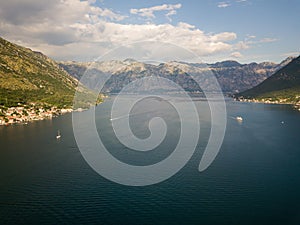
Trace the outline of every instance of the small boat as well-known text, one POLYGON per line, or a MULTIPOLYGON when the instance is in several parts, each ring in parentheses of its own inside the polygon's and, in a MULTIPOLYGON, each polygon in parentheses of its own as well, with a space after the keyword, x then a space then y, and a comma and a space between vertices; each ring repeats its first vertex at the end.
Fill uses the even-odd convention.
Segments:
POLYGON ((60 139, 61 137, 60 131, 58 130, 56 137, 56 139, 60 139))
POLYGON ((243 118, 240 116, 238 116, 237 115, 236 120, 241 122, 242 120, 243 122, 243 118))

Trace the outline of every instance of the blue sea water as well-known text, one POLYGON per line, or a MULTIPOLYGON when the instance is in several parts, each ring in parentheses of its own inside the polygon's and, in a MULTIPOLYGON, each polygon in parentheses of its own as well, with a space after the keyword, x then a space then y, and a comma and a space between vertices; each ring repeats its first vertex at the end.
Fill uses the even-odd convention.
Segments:
MULTIPOLYGON (((207 103, 203 101, 194 101, 200 109, 201 134, 199 144, 193 156, 183 169, 169 179, 157 184, 141 187, 124 186, 105 179, 93 170, 83 158, 76 144, 72 127, 72 115, 68 114, 53 119, 29 123, 28 125, 16 125, 0 128, 0 224, 7 224, 206 224, 291 224, 300 225, 300 140, 299 135, 300 113, 288 105, 276 105, 236 102, 227 99, 227 125, 225 137, 220 151, 215 160, 208 169, 200 173, 198 167, 210 132, 209 113, 206 109, 207 103), (57 141, 55 137, 58 129, 63 137, 57 141), (234 117, 243 116, 243 122, 239 123, 234 117)), ((146 157, 127 151, 120 151, 121 146, 113 135, 109 120, 110 116, 109 111, 113 99, 109 99, 104 103, 98 106, 95 114, 98 130, 105 131, 100 136, 116 158, 137 165, 147 165, 161 160, 169 155, 176 144, 178 117, 167 110, 173 110, 166 107, 160 115, 166 115, 168 126, 174 128, 169 130, 167 141, 163 142, 161 148, 146 157)), ((140 117, 131 121, 137 135, 147 136, 147 131, 138 130, 144 122, 140 117)), ((149 110, 153 110, 153 106, 149 105, 149 110)))

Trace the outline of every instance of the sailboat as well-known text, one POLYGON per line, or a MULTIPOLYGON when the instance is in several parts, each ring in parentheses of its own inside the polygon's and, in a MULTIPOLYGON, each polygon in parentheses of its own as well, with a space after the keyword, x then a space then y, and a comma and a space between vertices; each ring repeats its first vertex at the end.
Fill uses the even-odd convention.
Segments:
POLYGON ((60 139, 61 137, 60 131, 58 130, 56 137, 56 139, 60 139))
POLYGON ((236 119, 237 121, 242 122, 243 120, 244 119, 240 116, 237 116, 236 119))

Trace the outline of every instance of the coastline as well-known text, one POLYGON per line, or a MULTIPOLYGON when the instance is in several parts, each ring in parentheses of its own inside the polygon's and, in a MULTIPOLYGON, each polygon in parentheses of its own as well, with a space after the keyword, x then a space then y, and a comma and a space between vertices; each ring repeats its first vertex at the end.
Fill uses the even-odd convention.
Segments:
POLYGON ((268 104, 285 105, 292 105, 294 109, 298 110, 299 112, 300 110, 300 104, 299 100, 298 102, 290 102, 282 100, 275 100, 275 101, 268 99, 260 99, 262 100, 257 99, 253 99, 239 98, 234 98, 234 101, 245 102, 259 103, 264 104, 268 104))
POLYGON ((60 108, 55 106, 51 106, 39 103, 31 103, 28 105, 23 105, 20 103, 18 103, 18 106, 10 107, 0 106, 0 126, 6 126, 14 124, 27 124, 28 122, 45 120, 46 119, 51 119, 58 116, 73 112, 81 112, 91 107, 96 106, 104 101, 108 96, 104 95, 100 95, 102 100, 97 102, 95 105, 89 105, 89 107, 84 106, 84 108, 79 107, 75 109, 71 106, 64 108, 60 108))
POLYGON ((5 108, 4 107, 0 109, 0 126, 2 125, 9 126, 7 125, 18 124, 26 124, 29 122, 34 121, 38 121, 47 119, 51 119, 60 115, 61 115, 75 111, 72 108, 68 108, 46 107, 38 107, 34 104, 30 105, 32 106, 20 106, 5 108))
MULTIPOLYGON (((82 108, 74 109, 69 107, 65 108, 49 107, 38 106, 33 103, 29 106, 27 105, 21 106, 21 105, 14 107, 5 108, 5 107, 0 108, 0 126, 6 126, 14 124, 27 124, 28 122, 45 120, 47 119, 51 119, 58 116, 73 112, 80 112, 86 110, 82 108)), ((300 111, 300 101, 296 102, 288 102, 283 100, 279 101, 273 101, 269 99, 257 99, 237 98, 233 98, 234 101, 243 102, 259 103, 264 104, 292 105, 294 109, 300 111)))

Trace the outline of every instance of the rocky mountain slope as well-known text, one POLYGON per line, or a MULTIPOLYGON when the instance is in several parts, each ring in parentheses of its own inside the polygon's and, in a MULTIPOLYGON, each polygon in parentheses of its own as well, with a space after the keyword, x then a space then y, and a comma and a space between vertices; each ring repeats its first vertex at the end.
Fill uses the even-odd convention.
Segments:
MULTIPOLYGON (((44 104, 50 106, 55 106, 61 108, 71 106, 78 81, 71 76, 54 61, 41 53, 32 51, 32 50, 17 45, 0 38, 0 106, 8 107, 20 105, 24 105, 34 103, 44 104)), ((87 90, 86 94, 91 94, 87 90)))
MULTIPOLYGON (((123 87, 138 78, 153 76, 160 76, 171 80, 183 87, 185 90, 193 92, 200 91, 199 85, 192 79, 190 75, 194 77, 198 78, 205 73, 210 73, 216 76, 223 91, 230 93, 235 93, 246 90, 255 86, 260 83, 292 60, 292 58, 288 58, 279 64, 267 62, 259 63, 241 64, 235 61, 229 61, 219 62, 212 64, 191 63, 181 62, 170 62, 157 65, 147 64, 130 59, 122 61, 116 60, 92 63, 72 62, 60 62, 59 65, 75 78, 80 79, 85 72, 91 70, 91 67, 101 76, 108 73, 112 75, 106 84, 103 90, 105 92, 112 93, 121 91, 123 87)), ((145 89, 153 88, 154 84, 151 85, 149 84, 143 84, 145 89)), ((201 78, 200 82, 205 85, 209 85, 209 83, 201 78)), ((162 89, 165 85, 160 85, 162 89)))
POLYGON ((255 87, 246 91, 236 95, 237 98, 244 99, 242 98, 249 99, 255 99, 259 101, 281 103, 287 103, 300 104, 300 56, 293 60, 285 66, 279 70, 267 79, 255 87))

